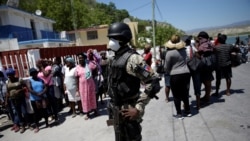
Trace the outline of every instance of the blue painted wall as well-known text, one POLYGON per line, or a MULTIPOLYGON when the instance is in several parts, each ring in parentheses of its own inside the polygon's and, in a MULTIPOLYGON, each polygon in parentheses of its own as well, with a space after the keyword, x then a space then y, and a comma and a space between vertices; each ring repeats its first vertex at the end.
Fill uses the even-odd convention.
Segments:
MULTIPOLYGON (((7 25, 5 26, 0 26, 0 38, 17 38, 19 43, 20 42, 23 41, 36 40, 33 35, 33 33, 31 29, 27 28, 21 27, 11 25, 7 25)), ((60 37, 59 33, 54 32, 50 31, 47 31, 41 30, 42 39, 60 39, 60 37)))
POLYGON ((59 39, 60 38, 59 34, 54 32, 41 30, 42 39, 59 39))
POLYGON ((16 38, 19 40, 17 41, 22 41, 33 40, 33 37, 32 30, 28 28, 20 27, 11 25, 7 25, 5 26, 0 26, 0 38, 16 38))

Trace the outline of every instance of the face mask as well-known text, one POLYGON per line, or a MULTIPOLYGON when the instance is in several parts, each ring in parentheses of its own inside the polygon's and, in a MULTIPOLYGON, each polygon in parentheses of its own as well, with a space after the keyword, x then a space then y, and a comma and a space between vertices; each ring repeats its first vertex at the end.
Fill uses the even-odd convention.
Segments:
POLYGON ((114 51, 118 51, 120 47, 119 41, 114 39, 110 38, 109 43, 108 45, 110 49, 114 51))

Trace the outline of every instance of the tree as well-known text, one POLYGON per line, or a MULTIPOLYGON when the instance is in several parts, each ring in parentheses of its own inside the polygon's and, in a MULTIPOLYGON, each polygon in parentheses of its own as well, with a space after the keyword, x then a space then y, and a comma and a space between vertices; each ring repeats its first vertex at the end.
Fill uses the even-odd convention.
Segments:
POLYGON ((0 0, 0 5, 5 5, 7 2, 7 0, 0 0))
POLYGON ((54 28, 56 31, 67 30, 72 30, 75 28, 79 29, 80 28, 85 28, 96 25, 105 24, 110 24, 114 22, 122 21, 125 18, 129 17, 128 11, 124 10, 117 10, 115 4, 111 2, 108 4, 98 3, 94 0, 38 0, 20 0, 20 9, 33 13, 39 8, 42 12, 42 16, 45 17, 55 20, 57 22, 54 24, 54 28))
MULTIPOLYGON (((173 34, 177 34, 180 35, 185 34, 183 33, 185 32, 181 31, 170 24, 164 23, 157 23, 155 27, 155 40, 156 46, 160 46, 165 44, 171 37, 173 34)), ((137 37, 138 42, 137 46, 141 48, 143 48, 144 44, 147 43, 146 39, 151 39, 149 40, 153 41, 153 37, 151 21, 149 20, 144 21, 138 20, 139 24, 138 25, 138 32, 139 32, 137 37), (146 31, 146 27, 151 27, 151 30, 146 31)), ((138 19, 133 19, 136 20, 138 19)))
MULTIPOLYGON (((108 4, 101 3, 97 3, 96 0, 19 0, 19 8, 25 11, 33 13, 38 9, 42 11, 42 16, 56 21, 53 27, 55 31, 60 31, 64 30, 69 31, 71 30, 85 28, 98 25, 106 24, 110 24, 116 22, 120 22, 124 19, 129 17, 133 21, 138 22, 138 35, 136 35, 137 39, 141 37, 147 38, 152 40, 152 31, 147 31, 145 27, 152 27, 151 20, 143 20, 136 18, 130 16, 127 10, 122 9, 122 10, 117 9, 113 1, 108 4)), ((180 31, 169 24, 157 22, 155 35, 156 39, 156 45, 161 45, 172 36, 172 34, 178 33, 182 31, 180 31)))
POLYGON ((177 29, 171 25, 169 24, 166 25, 165 23, 164 25, 160 25, 156 26, 155 39, 156 45, 160 45, 159 46, 163 45, 170 39, 172 35, 176 34, 181 35, 182 33, 177 29))

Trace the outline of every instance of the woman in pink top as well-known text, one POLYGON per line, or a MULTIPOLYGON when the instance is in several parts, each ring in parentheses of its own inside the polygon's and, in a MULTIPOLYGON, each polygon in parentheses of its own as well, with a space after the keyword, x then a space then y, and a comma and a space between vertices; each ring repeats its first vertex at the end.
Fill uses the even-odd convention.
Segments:
POLYGON ((85 119, 86 121, 89 117, 91 112, 94 111, 94 114, 97 115, 97 107, 95 89, 95 84, 94 80, 92 76, 92 70, 93 70, 97 67, 96 65, 92 63, 88 63, 86 60, 87 56, 85 54, 81 53, 82 54, 78 54, 79 63, 80 64, 76 66, 76 75, 78 83, 77 88, 80 94, 81 99, 82 103, 82 108, 84 113, 86 113, 85 119))
POLYGON ((52 74, 51 76, 52 67, 48 61, 44 60, 40 59, 42 60, 38 60, 36 64, 39 71, 38 73, 38 77, 42 79, 43 80, 45 84, 50 85, 54 84, 52 82, 52 74))
POLYGON ((48 112, 50 116, 55 119, 55 122, 58 122, 58 109, 57 100, 54 93, 54 89, 52 77, 52 65, 51 67, 52 62, 47 60, 40 60, 37 62, 37 66, 39 70, 38 75, 39 78, 43 80, 45 84, 48 88, 46 95, 47 95, 48 101, 48 112))

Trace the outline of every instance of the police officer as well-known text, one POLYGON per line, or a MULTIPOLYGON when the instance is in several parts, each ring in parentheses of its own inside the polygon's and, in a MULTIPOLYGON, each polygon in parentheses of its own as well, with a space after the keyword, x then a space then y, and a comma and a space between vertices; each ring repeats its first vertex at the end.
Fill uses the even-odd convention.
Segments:
POLYGON ((107 121, 109 126, 109 122, 114 125, 116 141, 141 141, 141 128, 140 124, 143 116, 145 107, 149 102, 151 98, 157 98, 156 94, 160 89, 159 78, 155 74, 151 68, 151 67, 147 65, 142 56, 141 56, 134 50, 130 48, 127 44, 131 39, 132 37, 131 31, 128 25, 124 23, 114 23, 109 27, 108 32, 109 43, 108 44, 109 50, 113 50, 115 54, 114 56, 109 64, 108 91, 108 93, 111 98, 109 105, 109 116, 110 120, 107 121), (140 93, 140 83, 146 86, 144 92, 140 93))

